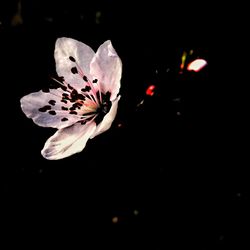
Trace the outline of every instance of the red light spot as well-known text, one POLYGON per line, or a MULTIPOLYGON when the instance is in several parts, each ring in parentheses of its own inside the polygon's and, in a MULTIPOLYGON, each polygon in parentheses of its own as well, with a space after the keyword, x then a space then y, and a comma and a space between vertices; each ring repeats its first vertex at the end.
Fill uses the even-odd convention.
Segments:
POLYGON ((155 85, 151 85, 147 88, 146 93, 147 95, 152 96, 154 95, 155 85))

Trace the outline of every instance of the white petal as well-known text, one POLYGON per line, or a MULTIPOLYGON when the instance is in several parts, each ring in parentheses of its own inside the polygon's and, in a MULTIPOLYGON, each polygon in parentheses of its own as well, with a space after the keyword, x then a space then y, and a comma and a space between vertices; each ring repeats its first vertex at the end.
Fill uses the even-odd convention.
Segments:
POLYGON ((201 69, 207 65, 207 61, 203 59, 197 59, 193 61, 187 66, 187 70, 192 71, 192 70, 196 72, 200 71, 201 69))
POLYGON ((88 140, 94 131, 96 127, 96 126, 95 122, 91 122, 84 125, 77 123, 69 127, 62 129, 58 130, 54 135, 47 140, 41 153, 42 154, 44 158, 51 160, 56 160, 64 158, 70 156, 83 150, 88 140))
MULTIPOLYGON (((93 80, 90 74, 90 63, 93 58, 95 54, 93 50, 87 45, 74 39, 68 38, 62 37, 64 38, 58 38, 56 42, 55 47, 54 55, 56 63, 56 71, 59 76, 63 76, 67 83, 68 83, 78 90, 84 87, 84 82, 82 77, 78 74, 73 74, 71 71, 72 68, 79 66, 83 74, 87 76, 89 80, 93 80), (76 62, 74 62, 69 59, 70 57, 74 58, 76 62)), ((77 72, 80 72, 79 68, 77 72)))
POLYGON ((90 72, 92 76, 98 79, 100 87, 103 93, 105 93, 109 91, 111 94, 111 101, 114 100, 119 92, 120 86, 120 82, 122 70, 122 64, 120 59, 113 47, 111 43, 111 41, 107 40, 109 41, 104 42, 98 49, 91 63, 90 68, 90 72))
POLYGON ((120 96, 118 96, 112 103, 111 109, 110 110, 103 119, 101 123, 97 126, 95 131, 94 132, 90 137, 91 139, 100 134, 104 132, 110 128, 114 119, 116 115, 118 106, 118 102, 120 98, 120 96))
POLYGON ((40 126, 45 127, 62 128, 67 127, 71 125, 80 120, 80 118, 78 115, 70 114, 68 110, 62 110, 62 107, 69 107, 70 104, 66 104, 61 102, 62 94, 60 90, 54 89, 49 92, 50 93, 45 93, 41 91, 32 93, 21 98, 20 103, 21 101, 21 107, 23 111, 28 118, 32 118, 35 123, 40 126), (50 110, 42 112, 38 110, 45 107, 45 106, 51 106, 50 110), (54 101, 53 106, 49 103, 51 100, 54 101), (48 113, 53 110, 52 114, 48 113))

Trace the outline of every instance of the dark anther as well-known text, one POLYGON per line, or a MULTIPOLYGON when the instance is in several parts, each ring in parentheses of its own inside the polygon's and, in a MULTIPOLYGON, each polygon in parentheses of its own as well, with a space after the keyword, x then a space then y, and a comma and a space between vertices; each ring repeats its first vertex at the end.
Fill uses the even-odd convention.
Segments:
POLYGON ((64 77, 62 76, 57 76, 54 78, 60 82, 63 82, 64 81, 64 77))
POLYGON ((77 98, 78 96, 78 99, 83 100, 87 99, 84 97, 86 96, 81 95, 83 94, 78 94, 77 98))
POLYGON ((72 102, 73 100, 73 102, 77 100, 78 94, 78 92, 74 89, 71 93, 70 95, 71 99, 72 102))
POLYGON ((54 106, 56 103, 56 101, 54 100, 50 100, 48 103, 54 106))
POLYGON ((85 88, 85 92, 86 90, 87 92, 91 90, 91 87, 90 86, 86 86, 85 88))
POLYGON ((64 99, 69 99, 69 94, 67 93, 63 93, 62 96, 64 99))
POLYGON ((75 62, 76 61, 74 57, 70 56, 69 55, 69 60, 72 60, 70 61, 75 62))
POLYGON ((63 91, 66 91, 67 89, 67 87, 65 86, 60 86, 63 91))
POLYGON ((68 88, 71 90, 74 88, 69 84, 68 83, 68 88))
POLYGON ((68 108, 63 106, 60 108, 63 110, 68 110, 68 108))
POLYGON ((50 110, 48 113, 52 115, 56 115, 56 112, 54 110, 50 110))
POLYGON ((51 109, 51 106, 49 105, 47 105, 43 107, 38 109, 40 112, 45 112, 51 109))
POLYGON ((97 83, 98 81, 98 79, 94 79, 93 82, 93 83, 97 83))
POLYGON ((60 101, 64 103, 67 104, 67 100, 66 99, 63 99, 60 101))
POLYGON ((86 75, 84 75, 83 78, 84 81, 88 82, 88 79, 86 75))
POLYGON ((70 114, 74 114, 77 115, 77 112, 72 110, 68 113, 70 114))
POLYGON ((69 119, 65 117, 60 120, 62 121, 67 121, 69 119))
POLYGON ((91 90, 91 87, 90 86, 86 86, 86 87, 81 89, 82 92, 87 92, 91 90))
POLYGON ((78 71, 76 67, 72 67, 71 70, 71 71, 73 74, 77 74, 78 72, 78 71))
POLYGON ((72 107, 80 109, 80 107, 83 105, 80 103, 74 103, 72 106, 72 107))

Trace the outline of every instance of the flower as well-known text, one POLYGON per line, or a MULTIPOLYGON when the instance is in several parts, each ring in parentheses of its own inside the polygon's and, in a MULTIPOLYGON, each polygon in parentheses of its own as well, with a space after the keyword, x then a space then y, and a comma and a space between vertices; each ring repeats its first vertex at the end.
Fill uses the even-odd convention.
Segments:
POLYGON ((197 59, 188 64, 187 69, 187 70, 192 71, 198 72, 199 71, 204 67, 207 65, 207 61, 203 59, 197 59))
POLYGON ((51 160, 61 159, 70 156, 83 150, 88 140, 91 139, 109 129, 117 113, 118 102, 120 98, 119 92, 122 69, 122 64, 120 59, 113 47, 110 40, 103 43, 98 49, 96 53, 86 44, 70 38, 63 37, 57 39, 54 54, 58 79, 54 79, 59 86, 32 93, 21 98, 21 107, 26 116, 31 119, 38 125, 44 127, 52 127, 58 129, 54 135, 47 140, 41 152, 44 158, 51 160))

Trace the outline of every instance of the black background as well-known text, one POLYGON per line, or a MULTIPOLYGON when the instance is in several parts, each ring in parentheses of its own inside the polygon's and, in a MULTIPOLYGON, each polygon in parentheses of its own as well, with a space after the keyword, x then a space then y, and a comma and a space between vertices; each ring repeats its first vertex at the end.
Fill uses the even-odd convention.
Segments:
POLYGON ((124 246, 155 249, 227 249, 232 246, 236 249, 247 249, 249 234, 249 186, 246 139, 247 135, 244 131, 247 126, 243 121, 246 104, 238 101, 238 88, 231 88, 228 81, 232 75, 234 61, 223 58, 225 50, 233 55, 235 47, 228 50, 218 34, 225 33, 225 19, 220 23, 214 23, 218 8, 202 3, 171 4, 163 1, 144 2, 126 1, 58 1, 27 1, 21 1, 22 24, 13 22, 17 7, 17 1, 1 1, 0 19, 2 130, 1 182, 3 186, 1 224, 7 244, 30 245, 35 249, 39 246, 64 246, 68 244, 71 250, 76 246, 88 249, 95 249, 96 243, 104 248, 120 249, 124 246), (61 36, 72 37, 87 44, 95 50, 109 38, 124 64, 118 114, 111 129, 90 141, 82 152, 60 161, 49 161, 42 158, 40 152, 47 138, 54 133, 54 129, 38 127, 21 112, 20 97, 48 86, 49 77, 56 75, 53 55, 55 40, 61 36), (181 55, 192 50, 193 54, 187 59, 204 58, 209 64, 199 72, 180 71, 181 55), (150 84, 156 85, 154 96, 146 96, 145 91, 150 84), (215 64, 220 66, 219 73, 214 74, 215 64), (101 12, 100 19, 96 19, 96 12, 101 12), (143 105, 136 107, 143 100, 143 105), (116 216, 119 222, 113 221, 116 216))

